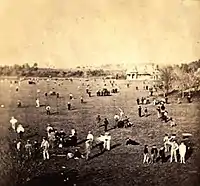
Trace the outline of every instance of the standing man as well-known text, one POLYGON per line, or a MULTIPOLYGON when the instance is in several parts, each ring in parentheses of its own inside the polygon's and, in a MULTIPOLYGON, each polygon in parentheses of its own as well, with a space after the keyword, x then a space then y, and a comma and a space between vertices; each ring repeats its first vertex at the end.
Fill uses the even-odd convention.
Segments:
POLYGON ((171 143, 171 154, 170 163, 172 163, 173 159, 174 156, 175 162, 177 162, 177 153, 176 152, 179 148, 179 147, 175 140, 171 143))
POLYGON ((156 110, 157 110, 157 114, 158 120, 161 116, 161 109, 159 105, 156 110))
POLYGON ((142 109, 140 105, 138 107, 138 113, 139 117, 142 117, 142 109))
POLYGON ((16 125, 18 121, 18 120, 13 117, 15 116, 12 116, 10 120, 11 126, 14 131, 16 130, 16 125))
POLYGON ((108 125, 109 123, 107 118, 105 118, 104 123, 105 128, 105 132, 107 132, 108 128, 108 125))
POLYGON ((111 139, 111 135, 107 132, 105 133, 104 146, 105 151, 106 150, 110 150, 111 139))
POLYGON ((71 103, 69 101, 67 105, 68 106, 68 110, 71 110, 71 103))
POLYGON ((165 152, 168 152, 169 150, 169 138, 168 134, 165 134, 164 139, 163 138, 165 152))
POLYGON ((179 147, 180 161, 180 163, 184 163, 185 165, 185 160, 186 148, 186 144, 185 146, 184 142, 181 142, 180 146, 179 147))
POLYGON ((148 164, 149 162, 149 158, 148 145, 145 145, 144 149, 144 153, 143 164, 147 163, 148 164))
POLYGON ((97 124, 100 124, 101 120, 101 118, 99 114, 98 114, 96 118, 97 124))
POLYGON ((41 148, 43 149, 43 158, 44 160, 49 159, 49 155, 48 151, 49 147, 49 143, 45 137, 43 137, 43 140, 41 144, 41 148))
POLYGON ((25 146, 25 148, 28 160, 30 158, 32 154, 31 150, 32 152, 32 146, 29 139, 28 141, 27 139, 27 142, 25 146))
POLYGON ((140 105, 140 99, 138 98, 136 99, 137 105, 140 105))
POLYGON ((38 98, 36 100, 36 106, 37 108, 40 107, 40 102, 38 98))
POLYGON ((46 111, 47 115, 50 115, 50 112, 51 108, 48 104, 46 107, 46 111))
POLYGON ((151 162, 154 163, 156 162, 157 154, 158 156, 158 151, 156 147, 156 145, 153 145, 152 149, 151 150, 151 162))
POLYGON ((146 106, 144 110, 145 116, 146 118, 148 115, 148 110, 146 106))
POLYGON ((90 142, 89 140, 85 142, 85 154, 86 152, 85 157, 87 161, 89 157, 89 155, 91 152, 91 140, 90 142))
POLYGON ((80 102, 83 103, 83 101, 84 103, 83 98, 81 95, 80 102))

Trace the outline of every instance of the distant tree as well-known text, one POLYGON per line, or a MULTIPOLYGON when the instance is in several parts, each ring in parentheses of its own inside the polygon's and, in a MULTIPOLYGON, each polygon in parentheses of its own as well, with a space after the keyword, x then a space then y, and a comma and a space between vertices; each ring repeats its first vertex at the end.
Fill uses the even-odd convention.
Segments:
POLYGON ((38 69, 38 64, 36 63, 34 63, 32 67, 34 71, 37 71, 38 69))
POLYGON ((174 78, 173 70, 172 66, 167 66, 160 69, 160 80, 163 82, 165 94, 167 95, 168 94, 171 87, 172 87, 172 83, 174 78))

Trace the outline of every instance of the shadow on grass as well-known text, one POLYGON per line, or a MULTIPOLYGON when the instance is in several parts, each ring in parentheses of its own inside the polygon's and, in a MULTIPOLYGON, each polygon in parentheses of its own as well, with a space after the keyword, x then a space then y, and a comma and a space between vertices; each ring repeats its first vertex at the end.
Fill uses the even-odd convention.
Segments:
MULTIPOLYGON (((103 153, 104 155, 104 152, 108 151, 104 149, 103 148, 103 142, 100 143, 93 147, 93 148, 98 147, 100 148, 100 152, 89 158, 89 160, 96 158, 102 155, 103 153)), ((111 150, 121 145, 121 143, 118 143, 116 144, 112 146, 111 146, 110 150, 111 150)))
POLYGON ((77 141, 77 145, 79 145, 86 142, 87 140, 88 139, 83 139, 85 140, 82 140, 78 142, 77 141))

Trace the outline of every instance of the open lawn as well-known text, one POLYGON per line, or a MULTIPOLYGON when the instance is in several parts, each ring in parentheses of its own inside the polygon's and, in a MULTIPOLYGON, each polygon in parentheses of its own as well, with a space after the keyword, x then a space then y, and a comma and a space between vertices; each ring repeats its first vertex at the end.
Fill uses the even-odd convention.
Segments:
MULTIPOLYGON (((22 81, 18 92, 15 91, 16 84, 11 87, 9 81, 0 82, 0 105, 4 104, 5 108, 0 108, 1 146, 1 156, 0 163, 1 181, 0 185, 12 185, 19 178, 18 182, 23 181, 25 185, 49 185, 61 185, 58 180, 61 171, 65 171, 76 176, 76 184, 87 186, 105 186, 109 185, 122 186, 130 185, 131 186, 163 186, 167 185, 176 186, 200 186, 200 130, 200 107, 199 100, 195 97, 190 105, 185 99, 182 104, 178 105, 174 96, 169 97, 170 104, 166 105, 169 115, 175 119, 178 125, 172 128, 168 123, 163 123, 157 118, 156 107, 151 104, 147 106, 151 116, 139 118, 137 112, 136 97, 147 96, 148 92, 144 91, 142 82, 131 82, 130 88, 126 88, 126 80, 116 80, 121 92, 107 97, 96 97, 96 89, 103 86, 103 81, 99 79, 87 82, 83 79, 76 79, 72 82, 67 80, 59 81, 60 86, 52 81, 48 83, 42 79, 37 85, 28 85, 27 81, 22 81), (26 162, 21 168, 21 174, 16 174, 16 168, 20 173, 19 166, 13 158, 11 151, 12 141, 17 136, 9 129, 10 125, 9 121, 11 116, 15 116, 25 127, 25 139, 29 139, 32 141, 36 139, 41 142, 42 137, 46 135, 46 130, 47 122, 58 129, 64 129, 68 135, 73 127, 77 129, 80 149, 83 153, 85 144, 80 142, 85 139, 89 130, 91 130, 95 137, 99 136, 105 128, 97 126, 95 119, 98 113, 102 119, 107 117, 110 123, 108 127, 112 138, 111 143, 111 151, 107 151, 99 155, 99 148, 92 149, 91 158, 87 162, 85 159, 73 160, 75 159, 68 160, 64 157, 52 156, 56 153, 52 150, 50 152, 51 157, 49 161, 43 162, 42 157, 35 162, 31 160, 26 162), (163 138, 165 133, 172 134, 176 133, 179 144, 181 142, 183 132, 188 132, 192 134, 190 140, 192 148, 192 152, 188 157, 186 164, 174 163, 167 162, 163 164, 160 162, 148 165, 142 165, 144 144, 148 144, 150 148, 155 144, 160 148, 163 144, 163 138), (121 108, 130 119, 134 126, 130 128, 118 129, 111 129, 114 125, 113 116, 119 113, 118 108, 121 108), (46 116, 45 107, 35 108, 35 97, 39 97, 42 105, 51 104, 53 115, 46 116), (53 96, 46 98, 44 92, 52 90, 53 87, 62 97, 57 99, 53 96), (69 93, 73 94, 75 98, 72 102, 72 111, 67 111, 66 104, 69 100, 69 93), (139 145, 125 146, 126 138, 130 137, 139 143, 139 145), (90 84, 93 96, 89 97, 85 94, 86 83, 90 84), (23 108, 17 108, 16 104, 18 99, 22 100, 23 108), (85 103, 80 104, 80 95, 83 95, 85 103), (40 180, 33 177, 42 177, 46 182, 45 184, 40 180), (135 91, 135 86, 139 86, 139 90, 135 91), (41 90, 37 96, 37 89, 41 90), (26 183, 27 177, 29 181, 26 183), (46 177, 49 183, 47 184, 46 177), (64 170, 62 166, 66 167, 64 170)), ((106 80, 106 84, 109 85, 109 80, 106 80)))

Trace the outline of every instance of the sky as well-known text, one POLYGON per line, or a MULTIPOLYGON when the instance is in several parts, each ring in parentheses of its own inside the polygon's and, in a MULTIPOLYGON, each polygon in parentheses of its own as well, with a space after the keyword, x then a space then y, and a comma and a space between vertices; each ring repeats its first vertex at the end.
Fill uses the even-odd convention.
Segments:
POLYGON ((89 65, 116 64, 135 64, 148 63, 169 64, 189 62, 195 60, 200 59, 200 0, 31 0, 0 0, 0 64, 19 64, 28 63, 32 64, 36 61, 41 67, 54 66, 58 68, 64 68, 89 65))

